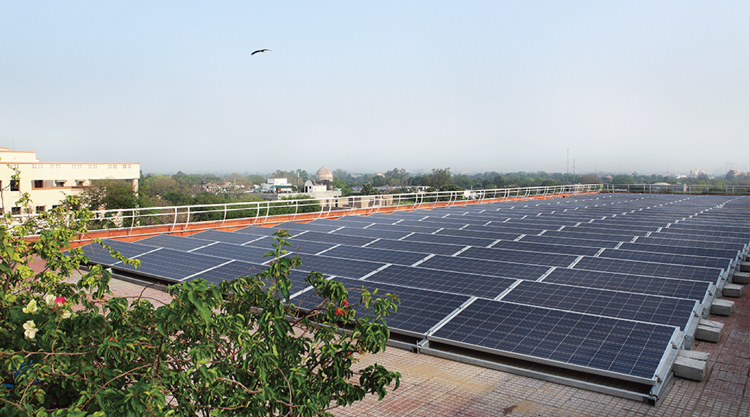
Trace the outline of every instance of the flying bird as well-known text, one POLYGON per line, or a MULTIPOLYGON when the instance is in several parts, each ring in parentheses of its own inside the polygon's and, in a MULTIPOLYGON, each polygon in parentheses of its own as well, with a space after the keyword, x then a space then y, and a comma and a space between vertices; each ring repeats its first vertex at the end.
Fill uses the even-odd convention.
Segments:
POLYGON ((256 54, 259 53, 264 53, 268 51, 272 51, 268 49, 259 49, 261 50, 257 50, 251 53, 251 56, 256 54))

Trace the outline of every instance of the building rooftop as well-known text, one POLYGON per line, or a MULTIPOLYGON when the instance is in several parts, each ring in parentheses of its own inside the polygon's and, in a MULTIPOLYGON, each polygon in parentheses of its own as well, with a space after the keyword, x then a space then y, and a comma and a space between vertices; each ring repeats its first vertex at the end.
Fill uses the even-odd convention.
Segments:
MULTIPOLYGON (((383 354, 369 356, 362 359, 362 366, 376 361, 389 369, 401 372, 403 376, 401 387, 381 402, 370 399, 351 408, 337 410, 336 415, 494 415, 683 415, 687 414, 708 415, 748 415, 747 399, 748 369, 750 350, 749 325, 744 317, 750 308, 746 295, 735 301, 738 311, 729 317, 710 317, 710 319, 727 324, 724 333, 718 344, 691 340, 693 350, 710 353, 706 377, 700 382, 677 379, 663 383, 671 389, 659 391, 656 406, 639 401, 576 388, 586 385, 576 381, 568 386, 549 382, 554 376, 546 377, 537 373, 537 379, 525 377, 530 373, 512 374, 497 370, 474 366, 479 362, 468 357, 468 363, 462 363, 391 347, 383 354)), ((493 256, 501 253, 505 256, 518 256, 510 251, 500 250, 501 239, 485 241, 485 232, 466 228, 469 217, 467 209, 461 209, 462 214, 445 210, 432 217, 445 222, 456 219, 452 227, 462 226, 452 235, 413 232, 409 230, 423 229, 433 222, 424 211, 404 214, 402 219, 398 221, 400 231, 393 230, 393 215, 373 215, 361 220, 368 223, 351 224, 357 219, 317 221, 306 224, 289 223, 282 226, 295 232, 305 231, 300 245, 312 253, 323 251, 334 257, 340 257, 346 252, 355 259, 369 256, 388 257, 392 251, 374 248, 380 245, 371 240, 376 236, 381 243, 396 238, 396 234, 408 232, 409 242, 400 239, 391 241, 392 246, 399 242, 412 245, 416 252, 448 245, 447 239, 458 245, 469 245, 455 254, 453 259, 465 259, 456 255, 475 257, 480 254, 468 252, 492 248, 493 256), (365 224, 376 225, 366 231, 359 228, 365 224), (330 227, 338 231, 337 236, 330 236, 330 227), (331 246, 331 238, 336 239, 337 247, 331 246), (360 244, 369 248, 356 249, 360 244)), ((660 213, 664 216, 669 204, 648 203, 648 207, 642 210, 634 209, 629 213, 637 213, 627 217, 619 200, 592 198, 581 211, 567 210, 565 217, 579 223, 556 230, 544 225, 545 231, 528 237, 535 238, 525 245, 540 245, 542 240, 546 240, 546 244, 564 237, 570 242, 582 238, 594 246, 604 246, 603 242, 614 242, 622 239, 617 229, 625 222, 631 231, 624 246, 631 245, 639 238, 637 245, 644 244, 647 239, 653 244, 658 241, 662 245, 670 245, 666 240, 673 240, 675 229, 682 229, 683 233, 698 236, 694 229, 686 229, 684 218, 668 224, 674 227, 663 231, 661 226, 656 232, 660 237, 648 236, 655 232, 650 231, 643 237, 632 239, 632 229, 639 227, 645 232, 655 227, 648 222, 647 213, 660 213), (593 209, 610 211, 610 216, 601 217, 601 221, 608 219, 606 223, 606 234, 601 233, 602 228, 581 220, 592 216, 582 212, 589 207, 593 209)), ((601 253, 613 250, 603 248, 595 255, 581 255, 573 262, 564 255, 556 255, 555 259, 549 258, 540 263, 561 261, 561 271, 573 272, 582 265, 584 270, 595 271, 602 259, 615 262, 615 254, 607 252, 602 258, 597 258, 601 253)), ((407 267, 390 266, 401 262, 392 258, 380 260, 389 264, 382 266, 376 262, 349 261, 368 270, 342 270, 338 273, 332 270, 319 270, 323 272, 356 278, 353 274, 365 274, 368 280, 378 283, 377 273, 386 269, 399 271, 407 267), (379 268, 374 272, 367 272, 374 268, 379 268)), ((201 244, 199 239, 219 239, 215 237, 195 235, 197 239, 163 236, 146 239, 138 244, 188 250, 187 244, 201 244)), ((519 222, 543 225, 545 219, 537 216, 529 217, 527 211, 541 210, 528 205, 506 208, 517 217, 519 222), (534 220, 522 221, 528 217, 534 220)), ((434 272, 441 262, 445 263, 447 258, 435 254, 411 265, 414 260, 406 260, 404 265, 414 266, 419 264, 434 272)), ((670 265, 659 265, 650 260, 651 272, 645 273, 644 277, 662 274, 666 277, 671 277, 670 265)), ((718 233, 728 242, 735 239, 742 240, 747 244, 746 232, 736 234, 727 227, 718 233)), ((506 301, 506 296, 527 283, 534 284, 528 277, 494 299, 506 301)), ((689 239, 706 239, 706 231, 715 232, 718 226, 700 225, 693 220, 693 225, 702 230, 700 238, 693 237, 689 239)), ((681 268, 679 278, 683 281, 685 271, 712 273, 716 269, 705 266, 701 268, 681 268)), ((116 290, 126 294, 130 291, 138 295, 143 288, 136 286, 131 290, 129 284, 121 283, 116 290)), ((502 222, 505 234, 520 234, 511 223, 502 222)), ((641 260, 625 261, 629 267, 644 266, 641 260)), ((399 327, 397 319, 391 326, 396 333, 405 331, 406 327, 399 327)), ((308 259, 315 267, 332 268, 323 264, 318 265, 314 262, 319 259, 309 255, 308 259)), ((507 238, 506 243, 526 242, 525 234, 515 240, 507 238)), ((736 224, 745 217, 740 215, 734 223, 741 229, 747 229, 747 223, 736 224)), ((553 270, 548 270, 538 281, 549 281, 553 270)), ((561 207, 551 207, 547 209, 549 215, 561 212, 561 207)), ((270 230, 259 228, 239 235, 270 230)), ((697 257, 693 255, 691 259, 709 261, 708 257, 697 257)), ((165 278, 180 281, 181 277, 164 275, 165 278)), ((623 247, 618 254, 623 255, 631 251, 623 247)), ((731 215, 739 214, 742 208, 737 206, 731 215)), ((448 319, 455 323, 460 312, 448 319)), ((212 256, 239 256, 226 253, 218 254, 212 256)), ((481 207, 475 210, 481 210, 474 215, 486 211, 481 207)), ((557 228, 560 214, 555 216, 557 228)), ((522 274, 530 274, 528 267, 522 274)), ((455 275, 467 275, 457 272, 451 272, 455 275)), ((718 252, 720 248, 715 248, 711 251, 718 252)), ((411 308, 407 302, 405 310, 411 308)), ((624 245, 620 242, 615 249, 624 245)), ((672 282, 676 282, 675 278, 669 278, 672 282)), ((493 300, 491 294, 487 300, 493 300)), ((570 200, 561 202, 569 204, 570 200)), ((401 256, 409 255, 408 251, 401 256)), ((482 294, 474 294, 481 298, 482 294)), ((434 333, 428 332, 427 337, 434 333)), ((657 223, 663 223, 664 218, 657 223)), ((456 270, 449 268, 445 271, 456 270)))
MULTIPOLYGON (((361 361, 363 367, 376 362, 402 374, 401 386, 379 402, 374 395, 352 406, 335 410, 334 415, 367 417, 384 416, 434 417, 442 416, 628 416, 750 416, 750 379, 748 372, 750 361, 750 306, 747 294, 735 300, 737 309, 731 317, 714 316, 710 319, 725 323, 725 331, 719 343, 697 342, 694 350, 710 353, 706 378, 701 383, 678 378, 666 398, 656 407, 640 402, 440 358, 390 347, 384 352, 364 357, 361 361)), ((133 298, 146 297, 155 305, 169 302, 169 296, 162 291, 115 279, 110 283, 114 295, 133 298)))

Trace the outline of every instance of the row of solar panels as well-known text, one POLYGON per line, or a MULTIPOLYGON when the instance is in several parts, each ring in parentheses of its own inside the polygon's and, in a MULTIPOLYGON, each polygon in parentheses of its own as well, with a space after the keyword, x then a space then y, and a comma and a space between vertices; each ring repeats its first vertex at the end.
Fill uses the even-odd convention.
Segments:
MULTIPOLYGON (((601 216, 600 208, 583 199, 564 203, 572 208, 540 210, 539 206, 515 208, 506 204, 489 211, 486 206, 462 207, 415 212, 279 225, 295 234, 291 240, 303 259, 300 270, 321 272, 356 286, 372 285, 398 293, 403 302, 397 315, 388 320, 391 329, 437 341, 535 359, 574 369, 582 367, 591 372, 653 384, 670 341, 679 329, 689 328, 691 320, 746 247, 748 239, 720 236, 713 245, 706 245, 700 229, 686 229, 694 233, 665 233, 669 238, 654 238, 664 230, 709 217, 721 224, 727 219, 703 213, 718 202, 699 199, 699 206, 688 199, 669 201, 672 207, 688 200, 691 207, 653 225, 654 231, 640 228, 633 234, 565 232, 586 225, 602 224, 604 228, 656 210, 637 206, 652 199, 618 200, 618 208, 636 207, 617 217, 601 216), (530 212, 514 218, 523 228, 504 229, 509 212, 530 212), (557 231, 539 227, 538 220, 559 221, 557 231), (586 332, 567 325, 572 323, 585 323, 586 332), (622 348, 634 355, 622 355, 622 348)), ((113 246, 127 256, 142 260, 137 273, 173 282, 201 277, 215 282, 260 270, 270 243, 270 229, 251 227, 232 233, 208 231, 186 238, 159 236, 132 245, 113 241, 113 246)), ((86 249, 94 262, 112 264, 94 248, 86 249)), ((133 271, 130 267, 114 264, 113 269, 133 271)), ((301 273, 294 280, 303 288, 301 273)))

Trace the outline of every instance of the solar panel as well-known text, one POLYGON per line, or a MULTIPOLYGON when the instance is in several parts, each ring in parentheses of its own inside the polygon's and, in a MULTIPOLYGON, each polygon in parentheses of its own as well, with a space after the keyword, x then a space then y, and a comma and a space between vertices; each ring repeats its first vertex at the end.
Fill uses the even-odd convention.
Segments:
POLYGON ((650 262, 655 262, 665 264, 674 264, 694 266, 728 269, 731 263, 730 259, 700 256, 689 256, 673 254, 666 254, 642 252, 638 252, 619 249, 615 250, 607 249, 602 252, 599 257, 604 258, 623 259, 650 262))
POLYGON ((286 222, 274 226, 274 229, 281 229, 289 231, 293 234, 297 234, 293 232, 309 230, 307 231, 315 231, 323 233, 328 233, 342 226, 337 226, 321 224, 317 223, 306 223, 286 222))
POLYGON ((487 351, 574 369, 588 368, 604 375, 624 376, 653 381, 666 350, 671 348, 670 341, 678 330, 674 327, 583 314, 481 299, 477 299, 427 339, 461 346, 474 347, 487 351))
POLYGON ((372 229, 367 229, 348 227, 342 227, 336 230, 331 234, 353 236, 357 236, 371 238, 376 238, 397 240, 406 236, 410 233, 409 231, 399 230, 401 231, 396 231, 372 229))
POLYGON ((212 230, 207 230, 187 237, 211 241, 217 241, 235 244, 244 244, 260 238, 263 236, 253 235, 248 236, 247 234, 227 232, 212 230))
POLYGON ((140 244, 156 247, 161 247, 173 249, 181 251, 190 251, 210 244, 215 242, 195 238, 191 239, 190 238, 168 235, 158 235, 137 241, 140 244))
POLYGON ((339 246, 325 252, 324 255, 326 256, 350 259, 364 260, 402 265, 411 265, 425 258, 426 255, 422 253, 414 253, 382 249, 375 249, 367 247, 363 248, 350 246, 339 246))
MULTIPOLYGON (((336 246, 334 243, 325 243, 305 240, 301 238, 290 238, 285 240, 292 246, 285 246, 285 250, 294 253, 313 255, 336 246)), ((263 238, 244 245, 249 247, 264 248, 271 248, 273 243, 275 242, 272 237, 265 237, 263 238)))
POLYGON ((400 223, 396 224, 387 224, 377 223, 368 227, 368 229, 376 230, 397 231, 402 232, 404 231, 409 232, 430 234, 438 231, 442 228, 439 227, 423 225, 424 226, 410 226, 404 225, 400 223))
POLYGON ((297 239, 301 240, 325 243, 342 244, 352 246, 362 246, 374 240, 374 238, 370 238, 354 236, 337 235, 333 234, 310 231, 311 232, 305 232, 293 235, 292 240, 297 239))
POLYGON ((649 237, 643 237, 636 239, 634 243, 664 246, 677 246, 684 247, 707 248, 727 250, 732 250, 743 251, 746 244, 742 243, 720 242, 712 240, 691 240, 655 237, 653 235, 649 237))
POLYGON ((312 272, 312 271, 319 272, 324 274, 357 279, 361 278, 385 266, 387 264, 375 262, 355 260, 313 255, 302 256, 302 263, 298 269, 300 270, 312 272))
MULTIPOLYGON (((526 232, 519 232, 491 231, 487 230, 487 228, 482 228, 485 230, 476 230, 476 228, 467 227, 463 229, 444 229, 437 232, 438 235, 448 235, 460 237, 471 237, 498 240, 496 239, 514 240, 526 232)), ((537 234, 541 231, 537 231, 533 234, 537 234)))
POLYGON ((437 270, 418 267, 408 267, 392 265, 370 276, 365 280, 416 288, 420 288, 443 292, 489 298, 495 298, 517 281, 515 279, 495 277, 437 270))
POLYGON ((641 252, 662 253, 669 253, 685 255, 715 257, 719 258, 734 259, 739 256, 739 250, 710 249, 706 248, 684 247, 673 246, 651 245, 643 243, 624 243, 618 248, 622 250, 629 250, 641 252))
MULTIPOLYGON (((400 301, 396 312, 387 317, 387 322, 390 330, 401 333, 424 334, 438 323, 468 300, 468 296, 444 293, 419 289, 402 287, 379 283, 364 281, 357 281, 335 278, 350 288, 359 288, 363 286, 370 291, 379 290, 378 296, 383 296, 388 293, 396 294, 400 301)), ((350 297, 354 294, 350 291, 350 297)))
POLYGON ((554 284, 529 281, 522 281, 509 292, 503 296, 502 301, 584 313, 680 327, 684 330, 691 317, 697 303, 693 300, 657 296, 554 284))
POLYGON ((657 277, 631 275, 602 271, 597 271, 557 268, 544 278, 544 282, 571 285, 582 287, 598 288, 611 290, 681 298, 702 301, 709 288, 709 282, 657 277))
POLYGON ((593 233, 572 231, 572 229, 565 229, 561 231, 550 231, 545 233, 544 236, 552 238, 557 237, 569 239, 590 239, 602 241, 616 242, 625 241, 630 241, 634 237, 639 235, 639 233, 625 234, 609 234, 604 232, 600 233, 593 233))
POLYGON ((203 247, 192 252, 193 253, 243 261, 260 264, 271 260, 272 258, 263 256, 264 254, 269 253, 272 249, 268 248, 264 249, 260 248, 236 245, 227 243, 220 242, 213 245, 203 247))
POLYGON ((598 249, 603 248, 615 248, 620 242, 598 239, 586 239, 566 237, 553 237, 545 234, 541 236, 525 236, 519 239, 520 242, 533 243, 538 243, 558 245, 569 245, 579 247, 593 247, 598 249))
POLYGON ((137 270, 133 267, 129 265, 117 264, 112 266, 113 269, 123 270, 174 282, 181 281, 201 272, 228 262, 227 259, 219 258, 193 253, 182 252, 170 249, 159 249, 157 250, 137 257, 141 263, 137 270))
POLYGON ((542 266, 493 261, 437 255, 419 264, 420 267, 441 270, 485 275, 499 277, 535 280, 539 278, 549 270, 549 266, 542 266))
POLYGON ((709 237, 723 241, 739 241, 746 242, 750 237, 747 232, 741 231, 711 230, 700 230, 684 229, 679 226, 664 228, 658 232, 661 235, 676 235, 682 237, 691 237, 699 239, 709 237))
POLYGON ((722 270, 715 268, 708 268, 674 265, 667 265, 655 263, 588 257, 584 258, 575 265, 575 269, 583 269, 649 276, 666 277, 712 282, 716 282, 720 276, 722 270))
POLYGON ((403 241, 423 242, 432 243, 438 243, 465 246, 487 246, 491 244, 496 240, 490 239, 468 237, 463 237, 443 235, 415 233, 404 238, 403 241))
POLYGON ((200 273, 189 280, 190 281, 200 278, 217 285, 223 281, 229 281, 238 277, 253 276, 262 271, 267 267, 265 266, 248 262, 238 261, 235 260, 221 266, 200 273))
POLYGON ((566 267, 574 262, 578 257, 574 255, 551 254, 547 253, 520 251, 508 249, 482 248, 480 247, 470 247, 456 256, 464 258, 469 258, 517 263, 521 263, 537 265, 554 266, 566 267))
POLYGON ((271 227, 250 226, 234 231, 233 233, 243 234, 247 234, 259 236, 269 236, 279 231, 279 229, 271 227))
POLYGON ((435 243, 404 241, 384 240, 376 240, 365 247, 372 248, 386 249, 427 254, 452 255, 463 248, 460 246, 435 243))
POLYGON ((509 249, 533 252, 540 252, 556 254, 562 254, 582 256, 594 256, 599 252, 600 248, 583 246, 576 246, 575 241, 571 241, 568 245, 537 243, 522 241, 509 241, 503 240, 492 245, 491 247, 495 249, 509 249))
MULTIPOLYGON (((154 250, 154 248, 150 246, 127 242, 106 239, 101 242, 117 251, 123 256, 127 258, 132 258, 154 250)), ((100 244, 92 243, 81 248, 84 253, 89 259, 91 263, 109 266, 121 262, 110 255, 109 250, 104 249, 100 244)))

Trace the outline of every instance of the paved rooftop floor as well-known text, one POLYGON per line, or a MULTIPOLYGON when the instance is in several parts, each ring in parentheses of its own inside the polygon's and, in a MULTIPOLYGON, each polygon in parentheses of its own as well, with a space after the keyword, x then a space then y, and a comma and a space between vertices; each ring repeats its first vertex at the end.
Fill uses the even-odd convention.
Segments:
MULTIPOLYGON (((710 353, 706 378, 701 383, 677 378, 667 397, 656 407, 635 401, 448 360, 392 348, 383 353, 362 358, 360 363, 364 366, 376 362, 402 374, 401 387, 379 402, 375 396, 351 407, 334 410, 337 416, 601 416, 750 416, 750 296, 746 293, 739 299, 734 299, 737 308, 731 317, 713 317, 709 319, 725 323, 725 329, 719 344, 698 342, 694 349, 710 353)), ((134 298, 141 295, 150 299, 154 305, 169 301, 169 296, 164 292, 113 279, 111 286, 114 295, 134 298)))

